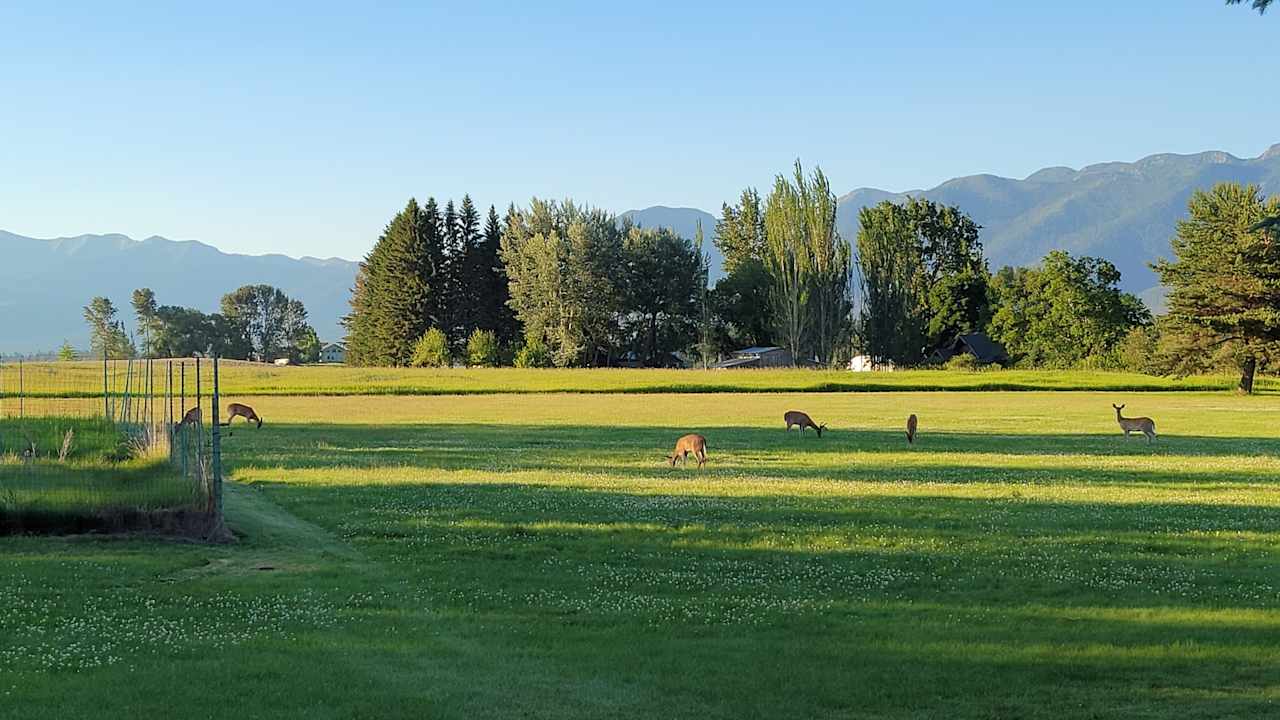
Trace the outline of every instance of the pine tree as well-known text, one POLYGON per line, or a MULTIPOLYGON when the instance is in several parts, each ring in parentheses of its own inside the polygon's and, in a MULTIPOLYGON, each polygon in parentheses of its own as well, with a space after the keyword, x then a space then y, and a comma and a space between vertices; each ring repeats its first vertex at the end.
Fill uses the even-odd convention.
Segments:
POLYGON ((456 219, 457 227, 455 232, 458 244, 457 272, 455 276, 455 290, 452 300, 454 304, 455 332, 453 336, 460 349, 464 349, 468 338, 480 327, 478 307, 481 300, 480 295, 483 289, 480 261, 481 243, 478 212, 469 196, 465 194, 456 219))
POLYGON ((447 284, 447 262, 443 220, 435 199, 429 197, 422 209, 421 218, 421 234, 426 250, 425 264, 427 271, 427 282, 432 291, 427 304, 428 327, 443 327, 446 312, 445 291, 447 284))
POLYGON ((461 302, 460 296, 462 280, 462 246, 457 208, 452 200, 448 200, 445 206, 441 228, 443 259, 443 283, 439 286, 442 293, 440 300, 441 314, 440 327, 448 338, 457 338, 459 333, 461 302))
POLYGON ((1179 222, 1172 245, 1177 260, 1159 262, 1154 267, 1170 290, 1167 299, 1169 333, 1189 338, 1205 356, 1225 346, 1234 347, 1241 367, 1240 390, 1251 393, 1258 364, 1280 355, 1280 233, 1265 220, 1280 213, 1280 198, 1263 199, 1258 187, 1221 182, 1209 191, 1196 191, 1189 203, 1190 218, 1179 222))
POLYGON ((475 264, 476 327, 494 332, 499 342, 504 345, 516 341, 522 334, 509 303, 510 297, 506 268, 501 256, 501 240, 503 229, 495 208, 490 206, 482 238, 477 245, 475 264))
POLYGON ((348 330, 348 359, 353 365, 404 365, 409 362, 415 343, 429 326, 432 295, 429 246, 423 211, 412 198, 407 205, 388 225, 361 267, 351 301, 352 313, 345 319, 348 330))

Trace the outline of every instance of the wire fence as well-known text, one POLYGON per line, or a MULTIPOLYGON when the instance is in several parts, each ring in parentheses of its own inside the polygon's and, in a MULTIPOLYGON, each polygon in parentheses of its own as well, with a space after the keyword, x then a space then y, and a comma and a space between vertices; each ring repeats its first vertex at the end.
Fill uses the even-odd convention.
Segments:
POLYGON ((211 537, 224 535, 221 507, 220 439, 216 422, 219 395, 217 359, 103 359, 94 361, 0 362, 0 533, 105 530, 148 530, 211 537))

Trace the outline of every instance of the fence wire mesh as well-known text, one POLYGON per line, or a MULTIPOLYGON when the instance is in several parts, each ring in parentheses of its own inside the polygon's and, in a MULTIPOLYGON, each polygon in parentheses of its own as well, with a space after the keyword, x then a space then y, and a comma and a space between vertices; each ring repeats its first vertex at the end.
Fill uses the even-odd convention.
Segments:
POLYGON ((217 429, 207 416, 218 398, 216 360, 186 359, 103 359, 98 360, 40 362, 0 361, 0 532, 103 528, 174 529, 175 517, 188 518, 178 525, 220 526, 218 459, 215 455, 217 429))

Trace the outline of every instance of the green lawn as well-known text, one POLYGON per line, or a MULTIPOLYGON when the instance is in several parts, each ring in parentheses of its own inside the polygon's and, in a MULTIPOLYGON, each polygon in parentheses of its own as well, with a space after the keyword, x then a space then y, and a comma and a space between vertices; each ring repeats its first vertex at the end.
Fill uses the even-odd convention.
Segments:
POLYGON ((238 425, 224 441, 237 483, 228 492, 229 519, 242 541, 223 548, 143 539, 0 538, 0 716, 26 718, 174 714, 216 718, 492 717, 1255 718, 1280 715, 1280 399, 1203 393, 918 393, 251 398, 267 420, 260 430, 238 425), (665 466, 663 456, 686 430, 707 435, 710 461, 703 471, 665 466), (1156 419, 1160 441, 1124 440, 1115 425, 1110 402, 1156 419), (799 408, 831 426, 824 438, 783 432, 781 414, 799 408), (912 411, 921 417, 919 443, 908 448, 900 428, 912 411))

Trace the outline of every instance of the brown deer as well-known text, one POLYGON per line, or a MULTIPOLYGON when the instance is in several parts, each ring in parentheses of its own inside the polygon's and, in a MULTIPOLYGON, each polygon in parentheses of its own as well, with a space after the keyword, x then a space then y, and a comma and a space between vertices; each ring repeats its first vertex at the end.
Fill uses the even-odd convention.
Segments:
POLYGON ((175 431, 181 430, 184 427, 191 425, 197 425, 201 424, 201 408, 197 406, 189 409, 184 415, 181 421, 175 425, 175 431))
POLYGON ((910 414, 907 420, 906 429, 906 436, 909 444, 913 444, 917 432, 918 424, 918 420, 916 414, 910 414))
POLYGON ((698 467, 702 468, 707 459, 706 452, 706 438, 699 434, 687 434, 677 440, 673 453, 666 457, 670 465, 674 467, 678 458, 686 465, 689 454, 693 454, 697 459, 698 467))
POLYGON ((239 403, 230 403, 227 407, 227 412, 226 421, 221 425, 230 426, 232 420, 236 417, 241 417, 245 418, 246 422, 256 422, 257 429, 261 427, 263 421, 256 413, 253 408, 247 405, 239 403))
POLYGON ((1155 423, 1150 417, 1143 417, 1127 418, 1121 415, 1121 411, 1125 406, 1124 404, 1118 405, 1113 404, 1116 414, 1117 420, 1127 440, 1132 432, 1142 432, 1147 438, 1149 444, 1156 439, 1155 423))
POLYGON ((792 426, 799 426, 802 434, 806 428, 814 428, 820 439, 822 432, 827 428, 825 424, 819 425, 814 422, 806 413, 798 411, 787 411, 784 415, 784 420, 786 424, 786 428, 788 432, 792 426))

